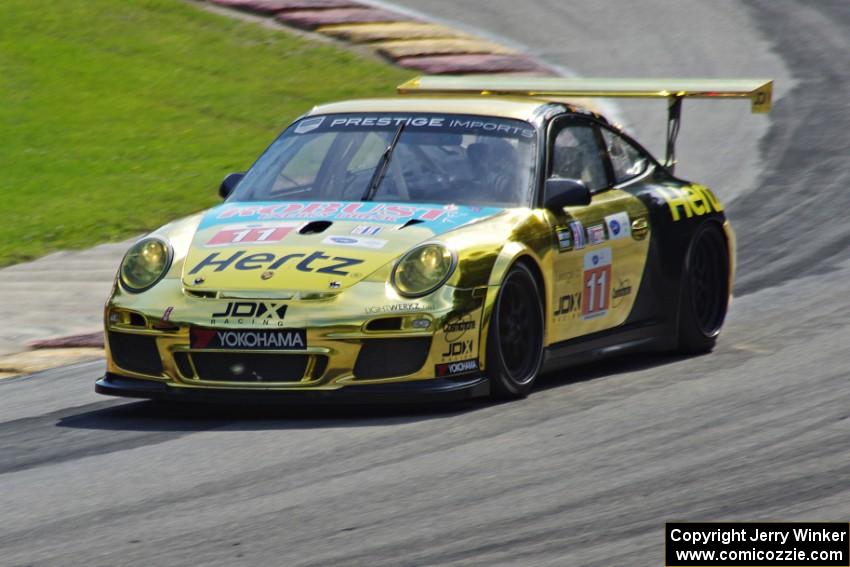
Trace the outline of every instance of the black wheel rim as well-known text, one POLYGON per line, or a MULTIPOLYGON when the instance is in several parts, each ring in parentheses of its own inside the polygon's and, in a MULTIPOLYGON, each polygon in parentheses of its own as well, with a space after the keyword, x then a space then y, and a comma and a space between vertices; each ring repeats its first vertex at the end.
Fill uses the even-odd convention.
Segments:
POLYGON ((521 385, 527 383, 534 378, 539 360, 542 337, 542 329, 540 307, 536 296, 530 288, 534 282, 523 282, 524 278, 512 277, 503 284, 502 295, 499 302, 498 319, 499 342, 503 364, 512 381, 521 385))
POLYGON ((697 323, 702 333, 709 337, 717 334, 722 326, 725 315, 728 296, 727 256, 723 239, 714 231, 706 231, 699 238, 692 251, 690 266, 690 277, 692 305, 697 323))

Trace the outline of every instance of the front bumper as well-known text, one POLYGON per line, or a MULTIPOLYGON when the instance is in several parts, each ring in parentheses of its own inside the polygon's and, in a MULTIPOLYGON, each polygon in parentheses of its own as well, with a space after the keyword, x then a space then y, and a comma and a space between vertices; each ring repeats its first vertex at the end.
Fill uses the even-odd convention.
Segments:
POLYGON ((152 291, 134 295, 117 290, 106 306, 106 336, 107 376, 98 382, 98 393, 142 397, 170 397, 174 399, 203 399, 208 391, 213 399, 227 402, 242 399, 342 400, 351 398, 364 402, 411 397, 448 399, 473 397, 485 393, 481 346, 483 305, 487 289, 457 289, 445 287, 425 299, 409 302, 387 295, 386 285, 363 282, 341 294, 322 300, 199 298, 184 294, 177 281, 164 280, 152 291), (303 333, 299 350, 292 345, 201 343, 193 338, 200 332, 251 334, 280 328, 303 333), (226 315, 244 307, 264 307, 264 319, 252 319, 250 315, 226 315))
POLYGON ((180 402, 199 402, 229 404, 259 404, 263 405, 288 404, 373 404, 414 402, 419 403, 461 401, 486 396, 490 393, 489 383, 485 376, 479 375, 452 380, 441 378, 424 381, 352 386, 331 390, 257 390, 201 388, 174 386, 164 382, 126 377, 107 372, 95 385, 95 392, 106 395, 180 402))

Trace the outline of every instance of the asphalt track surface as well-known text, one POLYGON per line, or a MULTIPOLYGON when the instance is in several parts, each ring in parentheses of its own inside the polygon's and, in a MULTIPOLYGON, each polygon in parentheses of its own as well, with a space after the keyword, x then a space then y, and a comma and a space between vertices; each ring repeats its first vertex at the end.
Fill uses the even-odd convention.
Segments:
MULTIPOLYGON (((436 408, 263 410, 161 408, 148 403, 99 398, 91 390, 101 365, 85 364, 0 383, 0 565, 661 565, 664 520, 848 520, 850 516, 850 255, 847 251, 850 154, 847 54, 850 50, 850 13, 844 0, 690 3, 694 17, 669 11, 688 2, 645 2, 640 12, 619 3, 537 1, 520 3, 428 0, 414 2, 418 9, 504 34, 580 74, 608 64, 616 75, 632 60, 634 74, 668 75, 679 57, 689 74, 723 75, 724 64, 746 71, 748 56, 790 80, 761 130, 733 103, 685 114, 682 161, 697 148, 723 144, 723 150, 686 166, 711 172, 713 186, 724 196, 740 239, 739 293, 716 352, 701 357, 639 356, 545 377, 529 399, 509 404, 480 403, 436 408), (624 46, 590 40, 605 30, 623 31, 624 46), (726 122, 732 135, 723 141, 698 136, 726 122), (549 37, 571 36, 561 51, 546 52, 549 37), (672 23, 683 27, 671 43, 659 36, 672 23), (696 46, 680 43, 689 36, 712 40, 696 46), (534 14, 537 28, 522 24, 534 14)), ((627 106, 622 118, 636 129, 649 129, 650 114, 627 106)))

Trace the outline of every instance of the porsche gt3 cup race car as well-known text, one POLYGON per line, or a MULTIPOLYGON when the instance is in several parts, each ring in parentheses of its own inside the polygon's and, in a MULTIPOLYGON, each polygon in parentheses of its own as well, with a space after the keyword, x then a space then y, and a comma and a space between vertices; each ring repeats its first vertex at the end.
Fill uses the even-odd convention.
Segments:
POLYGON ((230 174, 220 186, 224 204, 169 224, 138 240, 125 255, 105 310, 107 373, 95 385, 99 393, 134 397, 239 402, 349 400, 365 402, 465 398, 489 394, 505 398, 526 396, 540 373, 610 354, 641 350, 708 351, 713 347, 724 320, 734 275, 734 236, 718 199, 707 187, 674 176, 673 148, 684 97, 748 97, 757 113, 770 108, 771 82, 747 80, 617 80, 485 77, 420 77, 400 86, 401 97, 333 103, 317 107, 290 125, 245 174, 230 174), (665 97, 669 99, 668 160, 663 164, 597 112, 564 101, 566 97, 665 97))

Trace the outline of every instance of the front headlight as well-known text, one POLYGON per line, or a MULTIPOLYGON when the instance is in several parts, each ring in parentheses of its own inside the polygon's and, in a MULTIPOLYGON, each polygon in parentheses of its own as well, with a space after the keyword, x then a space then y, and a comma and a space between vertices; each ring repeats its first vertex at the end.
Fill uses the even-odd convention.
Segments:
POLYGON ((148 237, 142 239, 132 246, 125 255, 122 261, 119 273, 122 286, 128 291, 138 293, 150 288, 162 278, 169 268, 172 260, 172 250, 170 245, 165 241, 157 237, 148 237))
POLYGON ((445 246, 438 243, 428 243, 413 249, 402 257, 395 267, 392 274, 392 284, 401 295, 411 297, 426 295, 442 285, 449 278, 456 264, 456 256, 445 246))

